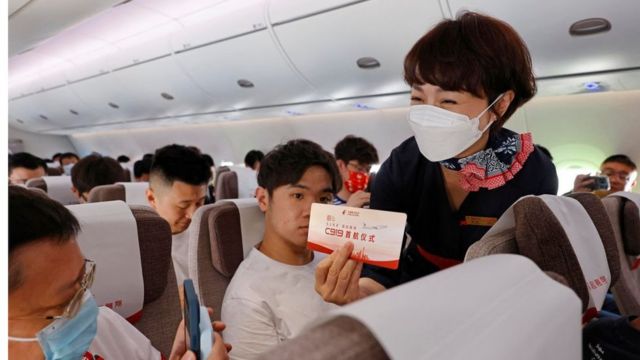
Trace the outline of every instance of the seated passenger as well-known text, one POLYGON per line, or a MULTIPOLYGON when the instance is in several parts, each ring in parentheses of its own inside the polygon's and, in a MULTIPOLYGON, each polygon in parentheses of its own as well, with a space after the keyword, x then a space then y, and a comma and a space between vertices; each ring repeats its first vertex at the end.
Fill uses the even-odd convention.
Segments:
POLYGON ((80 159, 77 154, 70 152, 68 152, 61 155, 60 156, 59 160, 61 169, 62 169, 65 175, 71 175, 71 170, 72 168, 76 163, 80 161, 80 159))
POLYGON ((482 237, 505 211, 524 195, 557 194, 558 182, 555 168, 549 157, 535 146, 530 133, 519 134, 502 127, 516 110, 534 96, 536 88, 530 55, 525 43, 511 26, 497 19, 467 11, 454 19, 445 19, 424 35, 407 54, 404 64, 405 81, 411 88, 411 105, 408 119, 414 135, 395 148, 377 173, 371 196, 370 208, 407 213, 407 232, 411 240, 403 249, 398 270, 393 270, 364 265, 360 282, 353 282, 354 289, 336 292, 336 287, 344 286, 344 280, 360 275, 347 252, 335 252, 318 267, 316 288, 326 301, 344 304, 461 263, 468 248, 482 237), (350 275, 337 278, 337 274, 346 268, 354 270, 350 275))
POLYGON ((246 155, 244 159, 245 166, 252 169, 257 172, 259 172, 261 162, 264 157, 264 155, 261 151, 257 150, 250 150, 246 155))
POLYGON ((206 154, 201 154, 207 163, 211 170, 212 174, 211 180, 207 186, 207 193, 205 203, 210 204, 215 203, 215 188, 216 174, 215 163, 213 159, 210 155, 206 154))
POLYGON ((149 180, 151 166, 152 162, 152 158, 144 158, 135 162, 133 170, 135 182, 148 182, 149 180))
MULTIPOLYGON (((53 200, 26 189, 9 186, 9 302, 8 311, 9 359, 127 359, 160 360, 162 356, 144 335, 118 314, 106 307, 98 307, 89 290, 97 267, 91 260, 85 259, 76 241, 76 236, 80 228, 77 219, 65 207, 53 200)), ((195 359, 194 354, 185 352, 184 324, 180 323, 170 359, 195 359)), ((219 334, 215 333, 215 344, 209 359, 226 359, 226 348, 219 334)), ((224 327, 220 322, 213 326, 218 332, 224 327)))
MULTIPOLYGON (((600 172, 609 178, 610 185, 610 189, 608 193, 623 191, 631 191, 637 184, 637 177, 638 173, 636 164, 627 156, 622 154, 619 154, 610 156, 604 160, 600 167, 600 172)), ((574 187, 573 192, 591 192, 594 181, 589 175, 584 174, 577 176, 574 182, 574 187)))
POLYGON ((188 234, 187 229, 191 222, 191 218, 195 211, 204 204, 208 182, 211 177, 211 171, 203 157, 194 150, 185 146, 173 144, 158 149, 154 155, 149 178, 149 188, 147 192, 147 199, 149 203, 158 213, 164 219, 169 223, 173 235, 172 246, 172 256, 178 284, 182 285, 184 279, 188 277, 188 234))
POLYGON ((9 183, 15 185, 25 185, 28 180, 42 177, 46 175, 46 163, 41 159, 29 153, 21 152, 9 156, 9 183))
POLYGON ((123 169, 115 159, 108 157, 104 157, 96 155, 91 155, 84 158, 73 166, 71 170, 72 190, 82 204, 87 202, 89 192, 96 186, 113 184, 119 182, 125 181, 124 176, 123 169))
POLYGON ((636 360, 640 359, 640 317, 634 316, 629 317, 600 319, 592 321, 583 330, 583 359, 588 360, 594 359, 603 360, 636 360))
POLYGON ((52 156, 51 161, 54 163, 58 165, 58 167, 62 167, 60 165, 60 158, 62 154, 63 153, 56 153, 52 156))
POLYGON ((339 177, 333 157, 318 145, 307 140, 293 140, 275 148, 263 159, 258 177, 257 199, 261 210, 265 213, 265 228, 262 242, 256 246, 239 266, 226 291, 222 307, 222 320, 228 325, 224 335, 233 345, 232 359, 252 359, 272 347, 298 334, 302 328, 321 313, 332 309, 336 306, 325 302, 314 290, 314 269, 324 255, 307 249, 307 239, 311 205, 315 203, 331 203, 333 191, 339 186, 339 177))
POLYGON ((377 152, 374 146, 369 142, 363 138, 348 135, 335 145, 335 156, 342 179, 343 184, 342 188, 334 197, 333 205, 345 205, 360 208, 369 204, 371 194, 365 191, 368 183, 371 166, 379 161, 377 152))

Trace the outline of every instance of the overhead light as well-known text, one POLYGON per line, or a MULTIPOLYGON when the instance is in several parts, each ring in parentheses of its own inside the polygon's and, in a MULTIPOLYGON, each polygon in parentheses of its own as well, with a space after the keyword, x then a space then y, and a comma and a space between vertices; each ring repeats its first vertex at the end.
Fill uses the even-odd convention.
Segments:
POLYGON ((362 57, 357 60, 357 66, 362 69, 371 69, 380 67, 380 62, 376 59, 372 57, 362 57))
POLYGON ((365 110, 369 110, 373 108, 365 104, 359 103, 357 103, 353 105, 355 108, 365 110))
POLYGON ((245 88, 253 88, 255 85, 250 81, 245 79, 241 79, 237 81, 237 83, 240 87, 245 88))
POLYGON ((72 109, 71 109, 69 110, 71 114, 76 115, 76 116, 80 114, 76 111, 72 109))
POLYGON ((119 105, 116 104, 112 102, 109 102, 108 105, 113 108, 115 109, 119 109, 119 105))
POLYGON ((38 116, 44 120, 48 120, 50 119, 46 116, 41 114, 38 116))
POLYGON ((602 18, 589 18, 574 22, 570 27, 569 32, 572 36, 582 36, 595 34, 609 31, 612 27, 610 22, 606 19, 602 18))
POLYGON ((585 82, 583 86, 586 90, 593 91, 597 91, 602 89, 600 82, 585 82))
POLYGON ((293 116, 304 115, 300 112, 290 110, 288 110, 285 112, 289 115, 293 116))
POLYGON ((234 163, 230 161, 221 161, 220 166, 234 166, 234 163))
POLYGON ((164 92, 160 94, 164 99, 169 100, 173 100, 174 98, 173 96, 167 93, 164 93, 164 92))

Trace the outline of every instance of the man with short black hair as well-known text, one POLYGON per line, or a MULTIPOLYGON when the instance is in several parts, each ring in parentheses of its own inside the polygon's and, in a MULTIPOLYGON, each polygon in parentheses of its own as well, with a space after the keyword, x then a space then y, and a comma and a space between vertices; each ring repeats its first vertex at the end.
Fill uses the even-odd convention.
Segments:
POLYGON ((28 180, 45 176, 46 174, 46 163, 41 159, 29 153, 21 152, 9 156, 9 183, 15 185, 25 185, 28 180))
MULTIPOLYGON (((607 157, 602 163, 600 167, 600 172, 609 178, 610 186, 609 193, 621 191, 631 191, 637 184, 637 166, 627 155, 621 154, 617 154, 607 157)), ((591 192, 594 179, 587 175, 578 175, 575 180, 573 192, 591 192)))
POLYGON ((187 229, 196 210, 204 204, 206 196, 207 185, 212 175, 209 166, 201 154, 186 146, 173 144, 157 150, 153 158, 149 179, 149 188, 147 192, 147 198, 150 205, 169 223, 173 235, 172 250, 172 256, 178 284, 182 284, 184 279, 188 277, 188 234, 187 229))
MULTIPOLYGON (((70 211, 56 201, 25 188, 9 186, 9 262, 8 347, 10 359, 126 359, 159 360, 163 357, 151 344, 149 340, 121 316, 105 306, 98 307, 90 291, 96 269, 95 262, 84 258, 76 239, 81 226, 70 211)), ((194 354, 186 351, 184 324, 180 323, 169 360, 179 360, 195 359, 194 354)), ((208 360, 226 359, 226 346, 217 332, 213 349, 208 360)), ((224 325, 214 323, 214 330, 221 331, 224 325)))
POLYGON ((335 149, 335 155, 338 167, 343 181, 343 185, 339 192, 334 196, 334 205, 345 205, 353 207, 362 207, 369 204, 371 195, 370 193, 365 191, 368 183, 371 166, 379 161, 376 148, 364 138, 349 135, 336 144, 335 149))
POLYGON ((115 184, 115 183, 125 181, 123 169, 115 159, 108 157, 104 157, 97 155, 91 155, 84 158, 73 166, 71 170, 72 189, 73 193, 77 196, 81 203, 87 202, 89 193, 95 186, 115 184))
POLYGON ((318 145, 308 140, 293 140, 278 146, 264 157, 258 176, 257 198, 259 207, 265 214, 265 228, 262 242, 252 249, 245 260, 239 266, 226 291, 222 307, 222 319, 228 325, 224 335, 233 345, 232 359, 251 359, 273 346, 298 334, 302 328, 320 314, 336 307, 326 302, 314 291, 315 266, 325 256, 307 249, 307 237, 312 203, 331 203, 333 194, 339 185, 340 179, 333 156, 318 145))
POLYGON ((69 152, 61 154, 59 159, 60 165, 60 167, 63 171, 65 175, 71 175, 71 170, 76 163, 80 161, 80 159, 77 154, 70 152, 69 152))
POLYGON ((143 159, 136 161, 133 168, 134 178, 136 182, 148 182, 149 180, 150 173, 152 161, 152 158, 143 158, 143 159))
POLYGON ((257 172, 259 171, 261 162, 263 160, 264 156, 264 155, 261 151, 257 150, 250 150, 246 155, 244 159, 245 166, 252 169, 257 172))

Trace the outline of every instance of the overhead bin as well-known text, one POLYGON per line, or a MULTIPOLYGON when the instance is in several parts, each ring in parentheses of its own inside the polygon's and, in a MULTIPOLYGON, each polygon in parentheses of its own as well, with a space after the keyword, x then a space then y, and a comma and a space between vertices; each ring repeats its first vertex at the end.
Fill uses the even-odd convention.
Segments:
POLYGON ((404 91, 409 90, 403 80, 403 62, 405 55, 418 38, 443 17, 437 0, 420 1, 410 0, 370 0, 298 20, 274 26, 275 33, 284 50, 298 70, 321 92, 332 98, 338 99, 348 97, 404 91), (380 67, 363 69, 356 64, 357 60, 364 57, 371 57, 379 62, 380 67))
POLYGON ((303 17, 334 9, 354 3, 363 2, 363 0, 325 0, 321 1, 313 0, 279 0, 270 2, 268 11, 271 24, 276 24, 297 19, 303 17))
POLYGON ((507 6, 502 0, 448 0, 453 14, 462 9, 475 10, 502 19, 514 27, 526 42, 531 52, 536 76, 542 77, 591 72, 633 67, 640 65, 640 46, 630 46, 630 44, 637 44, 640 37, 640 26, 638 26, 638 2, 634 0, 622 0, 604 6, 602 2, 594 1, 579 1, 525 0, 517 2, 517 11, 515 6, 507 6), (605 33, 583 36, 570 36, 569 29, 574 22, 589 18, 605 18, 611 23, 612 29, 605 33))

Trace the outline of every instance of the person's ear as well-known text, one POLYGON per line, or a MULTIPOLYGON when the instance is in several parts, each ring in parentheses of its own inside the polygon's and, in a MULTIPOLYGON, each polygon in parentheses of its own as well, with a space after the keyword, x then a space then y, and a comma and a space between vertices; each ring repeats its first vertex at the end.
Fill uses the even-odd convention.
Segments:
POLYGON ((494 106, 495 111, 502 116, 504 115, 515 96, 515 94, 513 90, 509 90, 504 93, 504 95, 498 101, 494 106))
POLYGON ((156 197, 153 190, 149 187, 146 191, 145 194, 148 202, 152 208, 157 209, 156 204, 156 197))
POLYGON ((262 212, 266 212, 268 208, 269 202, 269 195, 267 189, 264 188, 259 186, 256 190, 256 198, 258 202, 258 204, 262 212))

